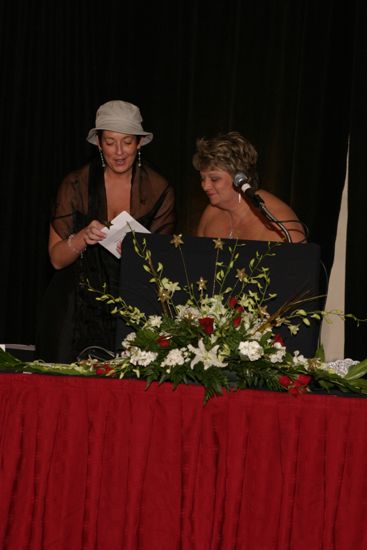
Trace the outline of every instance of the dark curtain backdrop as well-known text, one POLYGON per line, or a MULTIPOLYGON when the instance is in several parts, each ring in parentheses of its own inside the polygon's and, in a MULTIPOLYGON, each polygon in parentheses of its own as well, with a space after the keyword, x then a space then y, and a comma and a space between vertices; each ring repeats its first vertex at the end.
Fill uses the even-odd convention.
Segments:
MULTIPOLYGON (((17 0, 0 4, 0 53, 2 84, 0 88, 1 138, 1 312, 0 341, 25 344, 34 342, 39 302, 52 273, 47 254, 48 220, 50 201, 62 176, 86 161, 94 151, 84 138, 94 124, 95 112, 100 104, 111 99, 122 99, 134 102, 141 108, 145 128, 154 132, 154 140, 143 153, 176 187, 179 231, 192 234, 205 201, 197 176, 190 163, 197 137, 231 129, 238 130, 251 140, 259 152, 262 186, 291 204, 310 231, 310 240, 320 244, 326 269, 331 268, 341 194, 345 178, 348 138, 351 132, 350 185, 349 208, 353 218, 349 225, 348 288, 347 305, 367 317, 367 301, 363 288, 365 265, 363 243, 366 232, 364 218, 364 154, 362 140, 366 126, 365 27, 367 21, 366 10, 362 0, 339 3, 329 0, 280 1, 214 0, 209 4, 192 0, 173 2, 111 2, 94 6, 85 0, 60 2, 17 0)), ((354 357, 365 356, 366 328, 352 329, 348 353, 354 357)))

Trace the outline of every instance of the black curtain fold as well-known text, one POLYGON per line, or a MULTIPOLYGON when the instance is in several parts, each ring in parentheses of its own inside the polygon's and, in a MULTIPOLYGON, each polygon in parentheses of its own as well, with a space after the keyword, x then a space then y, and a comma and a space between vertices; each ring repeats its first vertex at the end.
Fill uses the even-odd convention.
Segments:
MULTIPOLYGON (((107 6, 92 6, 85 0, 54 4, 41 0, 36 5, 17 0, 0 6, 0 55, 3 80, 0 88, 1 138, 2 163, 0 167, 1 187, 1 304, 0 341, 19 343, 33 343, 39 303, 52 272, 47 255, 48 219, 51 198, 63 175, 85 162, 95 152, 85 139, 99 105, 107 100, 119 98, 134 102, 141 108, 145 127, 154 133, 154 140, 142 153, 176 186, 178 221, 177 230, 192 234, 206 201, 191 163, 196 137, 237 129, 252 141, 260 155, 259 168, 263 186, 291 204, 310 231, 310 239, 320 244, 327 269, 331 268, 340 200, 345 177, 348 136, 351 132, 350 173, 351 182, 350 199, 354 217, 364 217, 358 194, 363 188, 362 133, 366 124, 363 101, 365 49, 362 29, 366 21, 365 8, 360 0, 339 6, 332 0, 323 2, 280 0, 257 3, 235 0, 224 3, 214 0, 209 8, 203 2, 150 3, 112 2, 107 6)), ((352 220, 349 225, 348 261, 353 271, 361 262, 359 240, 364 231, 363 223, 352 220)), ((351 307, 367 311, 367 300, 354 295, 355 287, 347 302, 351 307)))
POLYGON ((366 75, 367 57, 367 39, 365 29, 365 23, 367 19, 367 5, 360 0, 357 5, 355 20, 353 51, 352 76, 351 81, 352 95, 350 107, 350 138, 349 161, 348 211, 346 274, 346 288, 345 311, 364 320, 356 330, 356 321, 347 318, 345 331, 346 339, 345 352, 346 356, 362 359, 366 358, 367 326, 367 293, 366 289, 367 273, 366 247, 367 229, 366 219, 367 187, 366 183, 367 165, 366 144, 367 110, 366 102, 367 94, 367 79, 366 75))

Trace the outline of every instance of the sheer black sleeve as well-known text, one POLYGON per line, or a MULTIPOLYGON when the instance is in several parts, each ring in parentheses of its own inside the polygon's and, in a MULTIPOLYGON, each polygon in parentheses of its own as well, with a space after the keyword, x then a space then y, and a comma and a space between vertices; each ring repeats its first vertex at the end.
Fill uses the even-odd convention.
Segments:
POLYGON ((66 176, 59 187, 51 213, 51 225, 59 236, 63 239, 67 238, 71 234, 81 229, 79 220, 87 215, 88 207, 88 197, 87 168, 72 173, 66 176))

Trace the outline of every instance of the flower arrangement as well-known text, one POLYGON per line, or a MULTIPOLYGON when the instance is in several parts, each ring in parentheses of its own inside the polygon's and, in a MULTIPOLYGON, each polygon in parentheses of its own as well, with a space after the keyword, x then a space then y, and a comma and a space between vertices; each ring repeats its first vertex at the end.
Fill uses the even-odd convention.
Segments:
MULTIPOLYGON (((120 316, 132 330, 123 340, 121 353, 107 361, 91 358, 68 365, 49 365, 39 362, 24 364, 4 353, 0 356, 0 371, 9 368, 24 372, 48 372, 92 376, 102 376, 122 378, 135 377, 146 381, 148 386, 153 382, 171 382, 175 386, 184 383, 196 383, 204 386, 206 400, 227 390, 258 388, 288 392, 294 395, 321 390, 367 394, 367 379, 362 378, 367 372, 367 360, 359 362, 349 360, 330 363, 325 362, 322 348, 311 358, 306 358, 298 351, 289 353, 279 332, 279 327, 285 326, 291 334, 297 334, 301 325, 308 325, 332 314, 357 319, 352 315, 345 315, 341 312, 307 311, 302 306, 307 299, 299 298, 283 305, 274 312, 269 314, 268 306, 276 295, 269 292, 270 278, 269 268, 263 266, 264 257, 276 254, 277 243, 269 243, 266 253, 257 253, 246 268, 237 265, 239 256, 236 242, 213 239, 216 256, 213 288, 209 293, 207 281, 202 277, 194 283, 188 280, 183 290, 178 283, 166 277, 162 263, 155 264, 145 239, 140 242, 134 237, 134 250, 143 260, 144 268, 156 290, 162 311, 161 315, 148 315, 126 302, 123 297, 115 297, 103 290, 88 287, 90 291, 97 294, 96 299, 109 305, 112 314, 120 316), (188 299, 182 304, 175 304, 175 292, 185 290, 188 299), (229 261, 227 265, 220 259, 224 246, 229 247, 229 261), (235 273, 235 284, 228 287, 227 282, 230 273, 235 273)), ((186 267, 181 248, 183 244, 182 235, 174 235, 170 243, 179 250, 186 275, 186 267)))

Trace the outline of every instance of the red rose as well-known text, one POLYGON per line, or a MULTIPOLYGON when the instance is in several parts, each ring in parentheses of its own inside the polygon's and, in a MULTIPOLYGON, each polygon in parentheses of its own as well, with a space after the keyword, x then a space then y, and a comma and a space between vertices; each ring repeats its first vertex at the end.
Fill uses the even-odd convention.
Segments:
POLYGON ((211 334, 214 332, 214 319, 209 317, 206 317, 199 319, 199 323, 202 328, 206 334, 210 335, 211 334))
POLYGON ((294 383, 296 387, 302 386, 306 386, 310 383, 311 379, 311 376, 304 374, 299 374, 297 378, 294 383))
POLYGON ((165 348, 169 347, 170 346, 170 342, 168 338, 164 336, 160 336, 157 338, 157 342, 160 347, 165 348))
POLYGON ((291 386, 292 385, 292 381, 289 377, 285 375, 281 375, 278 379, 279 382, 282 386, 287 387, 291 386))
POLYGON ((237 305, 238 301, 236 297, 233 297, 229 298, 228 304, 230 308, 234 308, 237 305))
POLYGON ((98 365, 94 366, 94 368, 96 372, 97 375, 104 375, 111 371, 113 369, 108 364, 104 364, 102 365, 98 365))
POLYGON ((232 322, 234 327, 235 327, 235 328, 239 326, 241 322, 241 315, 237 315, 239 316, 234 317, 232 322))
POLYGON ((285 346, 285 343, 281 335, 279 334, 274 334, 273 338, 274 342, 274 343, 278 343, 282 345, 283 346, 285 346))
POLYGON ((289 376, 283 375, 278 378, 280 384, 288 389, 288 393, 295 396, 306 393, 307 391, 307 386, 311 380, 311 376, 302 374, 299 374, 294 382, 289 376))

